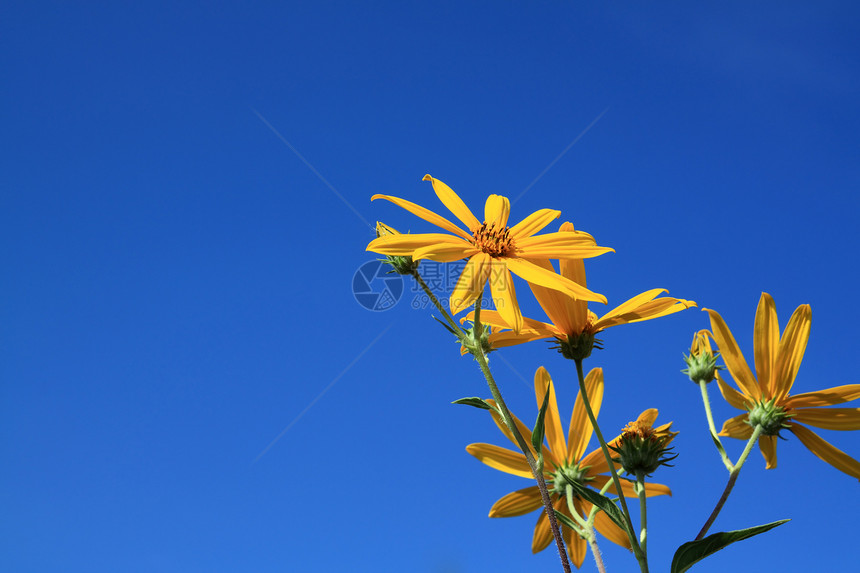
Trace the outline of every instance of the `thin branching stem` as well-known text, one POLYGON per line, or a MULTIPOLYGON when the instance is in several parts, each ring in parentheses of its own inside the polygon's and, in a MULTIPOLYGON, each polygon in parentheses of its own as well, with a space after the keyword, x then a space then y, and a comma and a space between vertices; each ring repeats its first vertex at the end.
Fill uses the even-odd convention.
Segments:
POLYGON ((700 388, 711 437, 720 454, 722 460, 728 471, 731 471, 733 466, 723 446, 716 430, 711 409, 707 386, 708 382, 704 380, 699 380, 698 384, 700 388))
POLYGON ((705 536, 717 517, 728 498, 733 488, 741 469, 753 447, 761 435, 762 429, 761 425, 756 425, 737 463, 732 466, 730 470, 730 475, 726 486, 713 511, 695 539, 700 540, 705 536))
POLYGON ((595 434, 599 442, 610 472, 615 489, 618 494, 621 507, 625 522, 625 529, 634 554, 640 566, 642 573, 648 573, 648 567, 633 528, 629 510, 626 503, 618 474, 607 444, 597 423, 586 389, 582 363, 582 359, 575 359, 581 397, 587 414, 595 434))
POLYGON ((516 440, 525 457, 538 486, 553 536, 555 540, 564 571, 567 573, 571 572, 570 565, 559 525, 555 515, 553 504, 544 479, 542 470, 537 464, 529 446, 519 431, 508 408, 505 403, 491 373, 481 342, 483 327, 480 321, 480 309, 481 293, 475 304, 473 335, 473 354, 478 363, 485 378, 502 419, 516 440))

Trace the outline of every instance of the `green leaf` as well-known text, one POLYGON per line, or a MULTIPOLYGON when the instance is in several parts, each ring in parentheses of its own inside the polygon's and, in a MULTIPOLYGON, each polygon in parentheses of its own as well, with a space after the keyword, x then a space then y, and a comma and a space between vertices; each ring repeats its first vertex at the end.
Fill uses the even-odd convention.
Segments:
POLYGON ((582 528, 574 521, 571 518, 557 510, 553 510, 558 521, 578 534, 582 535, 582 528))
POLYGON ((716 533, 708 536, 701 540, 688 542, 681 545, 675 553, 671 567, 671 573, 683 573, 690 569, 695 563, 735 542, 740 541, 772 529, 789 521, 789 518, 770 523, 740 530, 716 533))
POLYGON ((540 452, 544 438, 545 426, 544 422, 550 393, 550 386, 548 383, 543 402, 538 415, 531 437, 532 444, 536 452, 540 452))
POLYGON ((590 502, 601 510, 617 525, 624 531, 627 531, 627 526, 623 514, 619 508, 610 498, 580 484, 574 483, 572 486, 576 496, 590 502))
POLYGON ((489 410, 493 410, 493 407, 484 400, 480 398, 476 397, 466 397, 453 401, 452 404, 462 404, 472 406, 480 409, 489 410))
POLYGON ((437 321, 440 324, 447 330, 452 334, 459 337, 459 335, 445 322, 444 322, 438 318, 434 315, 431 315, 433 319, 437 321))

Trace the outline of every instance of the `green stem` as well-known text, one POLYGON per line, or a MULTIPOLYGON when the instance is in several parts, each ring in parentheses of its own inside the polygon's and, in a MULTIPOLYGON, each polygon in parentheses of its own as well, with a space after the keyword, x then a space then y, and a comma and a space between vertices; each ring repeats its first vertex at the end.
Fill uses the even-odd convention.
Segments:
POLYGON ((594 506, 592 508, 592 512, 589 516, 588 520, 584 520, 579 514, 573 502, 574 495, 572 486, 568 484, 565 489, 568 508, 570 513, 577 522, 581 524, 583 528, 583 532, 577 532, 581 537, 587 541, 594 557, 596 566, 600 573, 606 573, 605 566, 596 538, 593 526, 594 506))
POLYGON ((581 537, 586 538, 586 533, 585 533, 590 526, 586 519, 581 516, 577 510, 573 502, 574 498, 573 489, 572 485, 566 483, 565 489, 567 506, 572 517, 583 529, 582 531, 576 531, 581 537))
POLYGON ((443 315, 451 327, 461 340, 466 339, 466 335, 453 318, 443 306, 435 295, 420 275, 417 269, 413 271, 412 275, 436 307, 443 315))
MULTIPOLYGON (((589 514, 588 521, 589 525, 593 524, 595 517, 599 510, 598 506, 594 505, 593 504, 589 514)), ((601 489, 600 492, 601 495, 605 495, 608 489, 613 485, 611 480, 608 480, 601 489)))
POLYGON ((728 471, 731 471, 733 466, 722 444, 715 427, 708 394, 707 385, 707 381, 703 380, 699 380, 698 382, 700 389, 711 436, 711 437, 721 456, 722 460, 728 471))
POLYGON ((537 465, 529 446, 519 431, 509 410, 506 405, 490 371, 482 346, 480 342, 483 328, 480 319, 480 306, 481 294, 476 301, 475 306, 473 335, 474 341, 473 353, 487 382, 500 414, 507 427, 511 432, 524 455, 538 486, 553 536, 555 540, 563 568, 566 573, 571 573, 570 565, 559 526, 555 514, 553 505, 541 470, 537 465))
POLYGON ((625 522, 625 527, 631 547, 643 573, 647 573, 648 568, 634 531, 630 515, 621 486, 620 480, 609 450, 592 409, 585 385, 585 381, 581 359, 575 360, 578 377, 580 392, 587 415, 600 444, 602 451, 607 462, 615 489, 618 494, 625 522))
POLYGON ((737 462, 731 467, 728 482, 724 490, 713 511, 695 539, 699 540, 704 537, 720 512, 732 490, 742 467, 752 449, 762 432, 762 427, 758 425, 754 427, 753 432, 747 443, 745 448, 737 462))
POLYGON ((636 482, 635 489, 639 499, 640 513, 640 544, 647 563, 647 516, 646 501, 645 478, 644 472, 640 470, 636 474, 637 481, 636 482))

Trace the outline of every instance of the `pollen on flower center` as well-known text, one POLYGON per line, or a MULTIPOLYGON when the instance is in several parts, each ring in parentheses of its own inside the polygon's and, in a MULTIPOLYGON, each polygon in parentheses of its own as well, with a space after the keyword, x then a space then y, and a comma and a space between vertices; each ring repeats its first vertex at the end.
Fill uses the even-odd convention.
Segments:
POLYGON ((629 440, 634 438, 638 438, 643 440, 656 441, 657 439, 653 428, 648 424, 638 421, 631 421, 622 430, 622 438, 629 440))
POLYGON ((485 253, 493 257, 501 257, 513 254, 514 248, 514 244, 513 240, 510 236, 510 231, 508 227, 497 227, 495 223, 489 223, 484 222, 473 234, 473 239, 475 246, 485 253))

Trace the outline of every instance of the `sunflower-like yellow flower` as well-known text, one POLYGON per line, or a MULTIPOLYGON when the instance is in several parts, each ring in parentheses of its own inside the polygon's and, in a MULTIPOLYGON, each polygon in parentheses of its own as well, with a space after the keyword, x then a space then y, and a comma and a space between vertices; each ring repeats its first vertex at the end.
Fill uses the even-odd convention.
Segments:
MULTIPOLYGON (((545 432, 547 445, 542 445, 542 453, 545 461, 544 474, 555 509, 571 518, 565 496, 565 483, 570 480, 599 490, 611 480, 608 464, 600 448, 583 455, 593 432, 581 396, 577 397, 573 410, 566 439, 563 432, 553 385, 547 370, 540 366, 535 375, 535 390, 538 407, 542 405, 549 386, 549 396, 545 419, 545 432)), ((490 444, 477 443, 467 446, 466 450, 486 465, 510 474, 533 479, 529 466, 523 454, 490 444)), ((542 507, 540 492, 536 485, 509 493, 493 504, 489 517, 510 517, 524 515, 542 507)), ((603 536, 615 543, 630 549, 627 534, 601 511, 596 514, 594 526, 603 536)), ((585 379, 586 391, 595 414, 599 413, 604 391, 602 368, 594 368, 585 379)), ((535 553, 543 550, 551 543, 552 535, 546 512, 542 510, 535 527, 531 549, 535 553)), ((568 528, 563 528, 563 534, 571 560, 579 568, 586 556, 586 542, 568 528)), ((671 495, 671 490, 665 485, 648 483, 645 490, 648 496, 671 495)), ((640 415, 637 422, 650 428, 659 413, 656 409, 648 409, 640 415)), ((577 497, 573 503, 580 515, 587 517, 593 505, 577 497)), ((516 445, 516 440, 495 411, 491 411, 494 421, 504 434, 516 445)), ((636 497, 631 481, 621 480, 623 494, 628 497, 636 497)), ((670 423, 653 429, 658 436, 670 436, 670 423)), ((522 436, 529 436, 532 432, 520 420, 513 417, 522 436)), ((621 436, 617 436, 609 445, 617 446, 621 436)), ((608 493, 615 494, 614 484, 609 486, 608 493)))
POLYGON ((740 390, 736 391, 716 375, 721 393, 728 403, 744 413, 726 421, 719 435, 749 440, 753 430, 752 425, 761 425, 763 429, 758 442, 768 470, 777 466, 776 439, 781 429, 788 429, 816 456, 843 472, 860 480, 860 463, 832 445, 800 423, 831 430, 860 430, 860 408, 824 408, 833 405, 847 402, 860 397, 860 384, 845 385, 815 392, 789 395, 803 357, 810 332, 811 310, 808 304, 800 305, 794 312, 781 336, 774 301, 768 293, 762 293, 755 318, 754 335, 754 354, 757 377, 753 375, 731 332, 720 315, 716 311, 705 309, 710 315, 713 336, 728 370, 740 390))
MULTIPOLYGON (((566 353, 564 348, 581 346, 581 337, 586 337, 583 341, 587 348, 584 358, 590 350, 594 335, 612 326, 643 321, 668 315, 695 306, 696 302, 669 297, 658 297, 666 289, 653 289, 639 294, 600 317, 590 310, 585 300, 577 300, 558 290, 549 289, 532 282, 531 289, 551 323, 546 323, 528 318, 524 319, 524 328, 500 332, 490 338, 491 345, 496 348, 503 347, 540 339, 555 338, 560 342, 562 353, 566 353)), ((560 272, 561 276, 584 287, 587 285, 583 260, 560 260, 560 272)), ((488 311, 481 314, 481 320, 500 329, 512 327, 501 313, 488 311)), ((533 261, 547 271, 555 271, 549 260, 533 261)), ((561 225, 559 233, 575 232, 572 223, 566 222, 561 225)))
POLYGON ((488 280, 497 309, 515 331, 522 329, 522 317, 516 297, 511 272, 532 284, 564 292, 575 299, 605 302, 605 297, 532 261, 543 258, 574 259, 591 258, 613 250, 597 246, 591 235, 581 232, 551 233, 533 236, 561 215, 558 210, 542 209, 533 213, 514 226, 508 227, 510 203, 506 197, 493 194, 486 199, 483 222, 479 220, 449 186, 427 174, 423 179, 431 182, 435 193, 446 207, 467 227, 465 231, 448 220, 418 205, 399 198, 377 194, 370 198, 388 200, 452 234, 433 233, 380 236, 368 245, 367 250, 391 256, 410 256, 416 261, 423 259, 445 262, 469 259, 450 297, 450 310, 455 314, 467 308, 479 296, 488 280))

